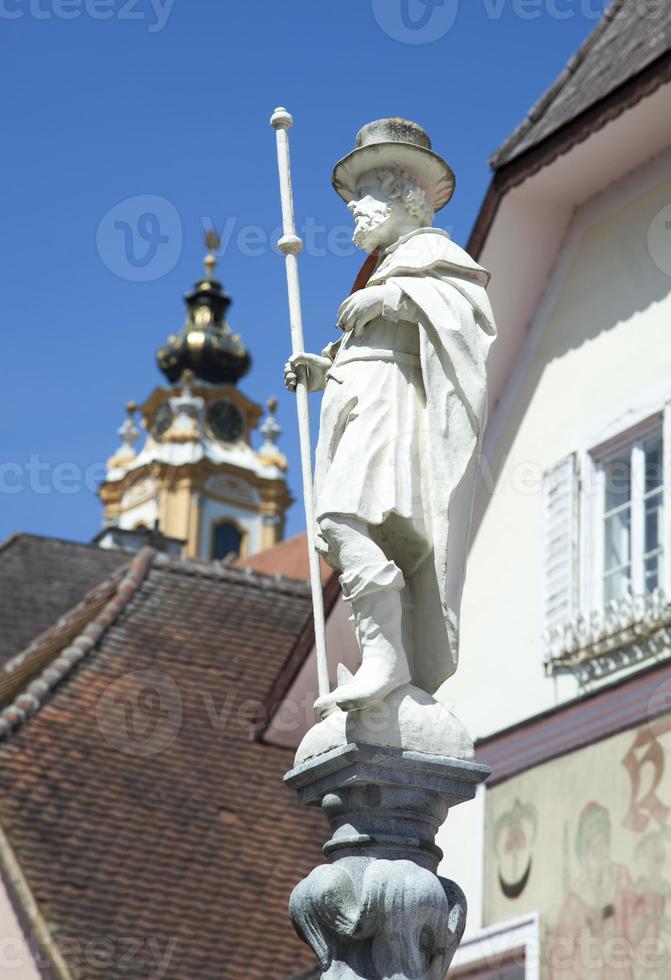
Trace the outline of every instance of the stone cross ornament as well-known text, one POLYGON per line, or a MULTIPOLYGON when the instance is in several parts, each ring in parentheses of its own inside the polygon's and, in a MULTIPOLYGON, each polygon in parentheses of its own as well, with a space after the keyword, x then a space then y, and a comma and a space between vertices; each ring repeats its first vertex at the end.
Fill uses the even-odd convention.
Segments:
POLYGON ((291 901, 292 919, 301 936, 313 947, 328 980, 444 977, 465 926, 465 900, 457 885, 436 875, 441 855, 434 838, 450 807, 471 798, 489 770, 475 762, 472 742, 463 725, 432 696, 458 667, 459 616, 476 474, 487 406, 487 356, 497 331, 487 293, 489 274, 432 221, 454 192, 455 177, 448 163, 432 149, 428 134, 416 123, 394 117, 369 123, 358 133, 355 148, 336 165, 332 183, 354 217, 354 243, 370 255, 353 293, 339 306, 337 335, 319 355, 295 351, 285 366, 286 387, 323 392, 313 494, 316 547, 339 576, 361 651, 361 665, 353 675, 340 665, 334 690, 322 692, 314 707, 323 720, 306 735, 286 782, 297 789, 300 802, 322 806, 335 834, 324 850, 330 860, 297 887, 291 901))

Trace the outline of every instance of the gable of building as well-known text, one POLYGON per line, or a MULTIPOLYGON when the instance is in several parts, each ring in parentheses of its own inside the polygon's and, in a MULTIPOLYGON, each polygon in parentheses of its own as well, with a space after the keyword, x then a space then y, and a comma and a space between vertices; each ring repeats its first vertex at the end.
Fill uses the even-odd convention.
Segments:
MULTIPOLYGON (((490 418, 494 415, 543 298, 549 278, 576 211, 598 195, 669 148, 668 127, 659 123, 671 113, 671 55, 667 24, 660 35, 660 21, 640 15, 631 27, 640 48, 654 49, 657 56, 614 88, 607 88, 594 103, 587 95, 587 109, 572 105, 577 115, 563 114, 561 124, 547 136, 505 162, 499 160, 468 244, 469 251, 493 274, 489 290, 500 333, 489 357, 490 418)), ((583 60, 587 66, 592 48, 605 61, 610 30, 606 27, 597 30, 600 41, 588 48, 583 60)), ((646 5, 627 4, 628 10, 646 5)), ((613 52, 612 62, 617 62, 617 50, 613 52)))
MULTIPOLYGON (((542 141, 498 169, 490 193, 499 196, 495 211, 489 214, 487 201, 480 217, 480 259, 493 274, 490 292, 500 332, 490 358, 490 414, 483 451, 483 471, 476 501, 469 569, 462 607, 462 647, 469 651, 445 694, 476 735, 488 734, 577 693, 572 676, 550 680, 545 676, 547 567, 546 475, 576 453, 591 465, 591 453, 607 435, 622 435, 653 416, 661 426, 668 393, 668 320, 671 284, 664 262, 671 264, 671 238, 658 254, 650 233, 671 198, 671 135, 659 122, 671 112, 671 87, 660 59, 647 64, 647 88, 609 93, 622 101, 594 127, 575 138, 574 119, 566 119, 555 133, 554 151, 545 155, 542 141), (476 699, 469 697, 486 665, 493 679, 491 693, 476 699), (513 645, 509 656, 491 659, 503 634, 513 645)), ((574 535, 589 538, 587 521, 570 526, 566 511, 562 580, 577 598, 569 617, 575 630, 581 629, 578 614, 589 620, 596 604, 583 594, 602 557, 598 540, 573 542, 574 535)), ((644 32, 651 48, 666 44, 653 21, 637 21, 636 33, 644 32)), ((586 63, 612 35, 608 20, 581 58, 586 63)), ((572 470, 576 488, 590 475, 576 465, 572 470)), ((593 635, 607 632, 607 624, 600 622, 593 635)))
MULTIPOLYGON (((575 694, 577 683, 594 683, 611 672, 661 655, 656 641, 650 646, 645 638, 665 622, 664 600, 659 598, 660 615, 653 614, 653 599, 638 611, 611 610, 605 582, 605 500, 600 497, 602 459, 641 439, 665 438, 665 411, 671 397, 669 320, 671 316, 671 279, 652 258, 648 231, 671 198, 671 159, 669 155, 628 177, 620 187, 611 188, 576 215, 546 289, 545 299, 517 356, 516 366, 486 432, 462 611, 462 645, 468 652, 449 688, 457 710, 477 734, 489 733, 575 694), (564 675, 554 682, 545 675, 555 640, 547 640, 547 631, 567 627, 564 675), (548 497, 550 475, 567 472, 559 489, 555 523, 551 524, 548 497), (485 668, 494 681, 491 690, 475 700, 467 697, 485 668), (490 659, 502 633, 514 644, 508 656, 490 659), (639 641, 634 655, 625 624, 638 619, 639 641), (595 670, 584 671, 593 646, 595 670), (621 634, 625 655, 619 656, 615 635, 621 634)), ((657 498, 650 497, 650 508, 643 503, 632 512, 649 541, 632 554, 633 592, 638 595, 668 586, 669 561, 665 542, 658 579, 646 586, 642 554, 653 551, 651 507, 657 498)), ((669 519, 658 531, 660 543, 669 541, 669 519)), ((628 564, 629 547, 622 538, 622 564, 628 564)), ((661 472, 656 479, 661 488, 668 482, 661 472)), ((663 449, 668 460, 671 445, 663 449)))

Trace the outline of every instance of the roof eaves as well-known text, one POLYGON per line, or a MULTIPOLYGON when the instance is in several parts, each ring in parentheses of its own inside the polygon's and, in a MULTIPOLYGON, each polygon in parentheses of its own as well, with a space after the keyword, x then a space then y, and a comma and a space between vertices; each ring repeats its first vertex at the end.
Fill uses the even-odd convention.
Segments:
POLYGON ((92 650, 126 607, 147 575, 155 556, 154 550, 147 547, 140 550, 135 558, 107 581, 88 595, 88 603, 80 604, 54 627, 46 632, 25 651, 12 659, 0 683, 6 679, 6 696, 14 695, 11 701, 0 712, 0 738, 10 735, 30 716, 36 713, 52 692, 62 681, 92 650), (23 690, 23 682, 38 671, 37 675, 23 690), (80 630, 73 639, 71 629, 73 622, 80 630), (18 682, 12 687, 12 680, 18 682))
POLYGON ((612 4, 605 12, 599 23, 568 62, 553 84, 530 109, 525 118, 490 158, 489 162, 495 170, 509 161, 514 150, 528 132, 540 119, 568 83, 578 68, 592 52, 624 4, 626 0, 613 0, 612 4))
POLYGON ((653 62, 609 94, 536 144, 495 170, 466 247, 468 252, 475 258, 479 258, 493 224, 501 202, 507 193, 599 130, 671 80, 671 51, 666 51, 653 62))
POLYGON ((73 976, 40 909, 7 836, 0 826, 0 869, 8 894, 16 911, 27 943, 30 936, 50 965, 49 976, 57 980, 73 980, 73 976))

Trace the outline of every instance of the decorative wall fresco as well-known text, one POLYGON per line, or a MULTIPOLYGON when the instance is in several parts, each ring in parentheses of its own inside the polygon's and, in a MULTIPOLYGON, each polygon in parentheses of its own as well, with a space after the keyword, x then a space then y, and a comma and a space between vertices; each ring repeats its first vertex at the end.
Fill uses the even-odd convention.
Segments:
POLYGON ((671 980, 671 715, 532 769, 487 791, 485 921, 488 926, 532 912, 540 912, 542 937, 540 973, 542 980, 671 980))
POLYGON ((537 832, 537 811, 533 804, 523 804, 516 799, 513 807, 497 819, 494 829, 494 848, 498 863, 498 879, 501 890, 507 898, 514 899, 520 897, 527 885, 532 871, 533 859, 533 847, 537 832))

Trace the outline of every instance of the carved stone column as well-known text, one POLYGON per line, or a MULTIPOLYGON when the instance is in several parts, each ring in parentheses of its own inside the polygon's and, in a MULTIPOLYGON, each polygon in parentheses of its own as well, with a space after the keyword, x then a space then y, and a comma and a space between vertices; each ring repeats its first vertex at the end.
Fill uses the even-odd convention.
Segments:
POLYGON ((284 779, 296 791, 301 805, 321 805, 333 833, 323 850, 328 862, 317 868, 295 888, 290 901, 290 911, 297 933, 316 953, 326 980, 442 980, 462 937, 466 919, 466 899, 457 884, 436 874, 442 854, 434 840, 451 807, 474 797, 477 785, 489 775, 488 768, 474 762, 472 742, 459 721, 426 693, 409 685, 393 693, 383 706, 349 714, 337 712, 308 733, 297 753, 296 766, 284 779))

